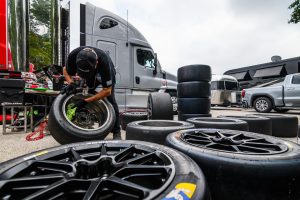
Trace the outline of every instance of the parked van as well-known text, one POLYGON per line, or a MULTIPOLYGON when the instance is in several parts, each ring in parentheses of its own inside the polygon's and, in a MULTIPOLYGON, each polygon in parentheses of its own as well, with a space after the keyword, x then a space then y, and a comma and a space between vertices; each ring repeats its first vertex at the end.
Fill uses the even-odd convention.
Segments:
POLYGON ((214 105, 228 106, 234 104, 239 104, 241 101, 241 93, 239 90, 239 84, 236 78, 232 76, 224 75, 214 75, 212 76, 211 87, 211 103, 214 107, 214 105))

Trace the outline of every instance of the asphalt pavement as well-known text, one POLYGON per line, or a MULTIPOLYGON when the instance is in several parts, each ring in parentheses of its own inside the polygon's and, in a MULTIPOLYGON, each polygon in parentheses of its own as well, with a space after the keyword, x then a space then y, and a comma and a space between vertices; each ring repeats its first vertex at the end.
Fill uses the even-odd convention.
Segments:
MULTIPOLYGON (((43 139, 35 141, 28 141, 25 139, 28 133, 21 132, 17 132, 11 133, 9 132, 3 135, 2 130, 2 126, 0 126, 0 162, 2 162, 22 155, 36 151, 52 147, 59 146, 60 144, 54 140, 50 134, 46 135, 43 139)), ((235 108, 219 107, 213 107, 211 111, 213 117, 217 117, 219 115, 239 115, 252 114, 256 113, 254 110, 250 109, 235 108)), ((297 116, 299 122, 300 118, 300 113, 299 109, 294 111, 290 111, 283 115, 290 115, 297 116)), ((112 139, 112 132, 106 137, 106 141, 112 139)), ((295 138, 289 138, 288 140, 295 142, 298 140, 295 138)), ((125 139, 125 131, 122 131, 122 139, 125 139)), ((177 116, 173 117, 176 121, 177 116)), ((276 114, 275 112, 271 114, 276 114)))

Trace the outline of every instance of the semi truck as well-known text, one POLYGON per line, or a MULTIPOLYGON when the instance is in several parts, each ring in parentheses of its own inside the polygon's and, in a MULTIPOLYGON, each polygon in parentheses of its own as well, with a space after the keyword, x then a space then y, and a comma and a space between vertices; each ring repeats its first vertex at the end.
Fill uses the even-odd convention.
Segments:
MULTIPOLYGON (((147 103, 148 93, 157 91, 169 93, 172 97, 174 104, 174 109, 176 109, 176 92, 177 77, 163 70, 152 47, 140 31, 128 22, 115 14, 84 1, 58 0, 52 0, 51 16, 51 28, 53 60, 53 64, 64 66, 69 52, 80 46, 91 46, 99 48, 103 50, 111 57, 116 69, 116 90, 115 90, 117 102, 121 110, 128 109, 139 109, 147 107, 147 103)), ((27 19, 29 14, 28 9, 28 0, 17 0, 9 2, 5 0, 1 4, 1 8, 0 12, 5 14, 0 19, 5 22, 6 34, 1 34, 1 45, 3 39, 5 46, 1 46, 1 55, 3 61, 0 66, 6 69, 10 69, 9 60, 10 45, 14 44, 12 58, 16 70, 25 70, 29 63, 28 58, 28 23, 27 19), (19 26, 20 34, 14 34, 10 33, 12 28, 9 22, 13 21, 18 22, 22 20, 19 26), (19 9, 20 13, 16 13, 11 8, 19 9), (23 54, 17 54, 17 52, 23 52, 23 54), (4 58, 2 54, 5 54, 4 58)))

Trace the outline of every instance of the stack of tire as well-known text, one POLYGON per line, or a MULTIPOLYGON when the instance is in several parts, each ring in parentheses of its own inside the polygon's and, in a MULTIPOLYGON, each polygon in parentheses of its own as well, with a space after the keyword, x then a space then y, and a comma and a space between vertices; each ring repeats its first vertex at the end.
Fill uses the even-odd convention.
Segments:
POLYGON ((178 69, 177 74, 178 81, 177 90, 178 100, 177 98, 178 106, 178 120, 184 121, 189 118, 198 117, 211 117, 210 111, 211 101, 210 97, 211 95, 211 91, 210 83, 212 75, 210 66, 206 65, 187 65, 189 66, 184 66, 178 69))

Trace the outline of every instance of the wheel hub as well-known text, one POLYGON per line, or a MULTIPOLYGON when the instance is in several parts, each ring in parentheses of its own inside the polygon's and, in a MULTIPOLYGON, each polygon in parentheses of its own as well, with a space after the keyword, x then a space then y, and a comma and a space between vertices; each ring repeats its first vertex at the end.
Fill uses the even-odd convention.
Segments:
POLYGON ((84 127, 86 126, 90 126, 94 124, 93 119, 93 118, 92 114, 88 113, 88 111, 80 111, 82 112, 77 112, 75 115, 75 122, 78 122, 76 123, 84 127))
POLYGON ((76 173, 75 177, 82 179, 92 179, 96 178, 105 179, 110 176, 115 172, 123 166, 113 164, 112 158, 108 157, 104 157, 96 161, 92 161, 82 160, 75 163, 76 173))
POLYGON ((71 95, 67 97, 63 103, 62 107, 63 113, 67 121, 75 127, 82 130, 87 131, 86 133, 88 134, 90 130, 99 130, 103 127, 108 123, 109 123, 109 119, 111 115, 108 110, 109 110, 108 106, 105 101, 101 100, 95 102, 91 102, 86 105, 83 109, 79 110, 74 113, 73 117, 69 117, 67 116, 68 106, 72 104, 72 103, 82 96, 79 95, 71 95))

